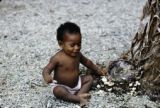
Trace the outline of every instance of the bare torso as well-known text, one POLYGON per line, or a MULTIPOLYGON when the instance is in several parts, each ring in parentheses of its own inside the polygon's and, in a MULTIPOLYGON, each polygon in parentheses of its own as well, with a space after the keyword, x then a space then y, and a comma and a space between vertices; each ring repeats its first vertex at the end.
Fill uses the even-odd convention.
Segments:
POLYGON ((79 55, 75 57, 71 57, 60 51, 60 52, 57 53, 58 59, 59 57, 58 62, 58 64, 55 69, 54 72, 54 80, 57 80, 58 84, 62 84, 68 86, 72 88, 76 86, 78 82, 79 76, 79 67, 80 59, 80 55, 79 55))

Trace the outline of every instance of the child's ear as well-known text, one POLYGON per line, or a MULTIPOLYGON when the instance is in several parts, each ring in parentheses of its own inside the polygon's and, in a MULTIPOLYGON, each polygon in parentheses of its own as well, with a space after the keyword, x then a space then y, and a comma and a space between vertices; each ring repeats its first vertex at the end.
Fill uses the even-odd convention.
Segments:
POLYGON ((59 46, 62 48, 63 46, 63 42, 62 41, 58 41, 59 46))

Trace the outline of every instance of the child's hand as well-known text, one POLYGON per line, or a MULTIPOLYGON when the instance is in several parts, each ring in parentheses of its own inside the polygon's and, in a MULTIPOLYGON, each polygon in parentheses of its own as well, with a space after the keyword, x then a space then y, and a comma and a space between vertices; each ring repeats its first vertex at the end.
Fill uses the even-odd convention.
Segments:
POLYGON ((100 68, 99 67, 98 72, 101 76, 106 76, 107 74, 107 69, 105 68, 100 68))
POLYGON ((54 82, 53 81, 53 79, 51 75, 47 76, 47 78, 45 80, 47 84, 54 82))

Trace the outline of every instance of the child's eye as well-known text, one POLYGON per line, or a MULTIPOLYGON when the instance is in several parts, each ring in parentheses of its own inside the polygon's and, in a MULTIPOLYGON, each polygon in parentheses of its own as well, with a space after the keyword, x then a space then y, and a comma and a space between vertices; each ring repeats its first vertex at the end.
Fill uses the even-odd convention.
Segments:
POLYGON ((77 45, 80 46, 81 46, 81 42, 80 44, 77 45))
POLYGON ((74 44, 69 45, 72 47, 74 47, 74 44))

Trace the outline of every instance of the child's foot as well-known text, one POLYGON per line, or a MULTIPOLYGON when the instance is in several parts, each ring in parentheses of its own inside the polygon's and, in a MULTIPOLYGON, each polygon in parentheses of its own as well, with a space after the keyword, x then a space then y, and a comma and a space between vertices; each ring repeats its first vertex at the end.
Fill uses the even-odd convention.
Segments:
POLYGON ((83 108, 84 108, 89 101, 89 100, 91 97, 92 96, 88 93, 85 93, 77 95, 80 97, 80 107, 83 108))
POLYGON ((80 108, 83 108, 87 105, 88 101, 87 99, 83 98, 80 97, 80 108))
POLYGON ((87 93, 84 93, 77 96, 81 97, 79 98, 90 99, 91 98, 91 94, 87 93))

